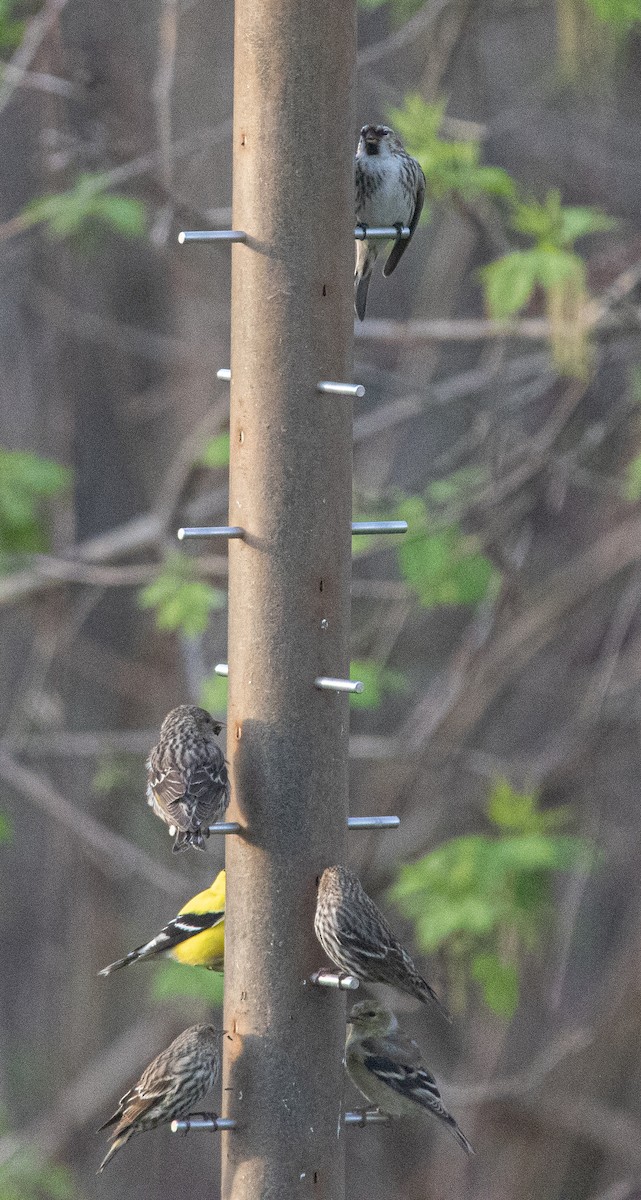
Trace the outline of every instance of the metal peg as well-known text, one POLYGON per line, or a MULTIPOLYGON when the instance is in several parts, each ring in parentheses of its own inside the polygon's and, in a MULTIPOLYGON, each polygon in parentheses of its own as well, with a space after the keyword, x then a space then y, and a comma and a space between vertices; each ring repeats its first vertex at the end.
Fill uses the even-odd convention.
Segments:
POLYGON ((403 520, 391 521, 381 521, 374 520, 370 521, 352 522, 352 535, 377 534, 394 534, 405 533, 409 530, 407 522, 403 520))
POLYGON ((194 1114, 185 1118, 172 1121, 170 1127, 172 1133, 182 1132, 186 1133, 193 1130, 218 1131, 236 1129, 237 1123, 234 1119, 214 1116, 198 1115, 194 1114))
POLYGON ((217 527, 188 527, 180 528, 177 532, 177 536, 178 540, 203 537, 218 537, 232 539, 238 539, 243 538, 245 534, 245 530, 240 527, 221 526, 217 527))
POLYGON ((310 983, 315 986, 343 990, 356 990, 359 986, 359 982, 356 977, 346 973, 334 971, 327 969, 323 969, 315 972, 310 976, 310 983))
POLYGON ((362 398, 365 394, 365 389, 363 385, 328 381, 320 381, 317 385, 317 391, 328 394, 362 398))
POLYGON ((314 682, 316 688, 320 690, 327 690, 339 692, 356 693, 361 694, 365 688, 363 682, 327 677, 317 677, 314 682))
POLYGON ((231 368, 219 368, 216 373, 218 379, 222 381, 229 382, 231 381, 231 368))
POLYGON ((388 816, 374 816, 348 817, 348 829, 375 829, 379 828, 388 829, 398 828, 400 825, 400 817, 392 815, 388 816))
POLYGON ((383 240, 394 239, 407 240, 411 235, 411 230, 406 225, 399 230, 395 227, 368 227, 358 226, 353 233, 356 240, 383 240))
POLYGON ((389 1116, 378 1109, 368 1109, 360 1111, 347 1111, 344 1115, 344 1124, 363 1127, 367 1124, 382 1123, 389 1123, 389 1116))
POLYGON ((220 663, 215 665, 214 669, 214 673, 222 677, 228 677, 229 673, 229 668, 227 663, 220 663))
POLYGON ((208 827, 208 833, 216 835, 226 835, 237 834, 241 832, 241 827, 239 823, 235 822, 219 822, 208 827))
POLYGON ((187 242, 219 241, 234 242, 244 242, 247 238, 246 232, 234 230, 213 230, 193 231, 181 231, 178 236, 178 241, 181 245, 187 242))

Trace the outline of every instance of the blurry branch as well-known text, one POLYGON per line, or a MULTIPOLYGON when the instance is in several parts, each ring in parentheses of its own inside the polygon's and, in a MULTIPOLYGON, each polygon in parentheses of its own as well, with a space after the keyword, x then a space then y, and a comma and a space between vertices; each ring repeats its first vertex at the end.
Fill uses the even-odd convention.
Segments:
MULTIPOLYGON (((89 758, 114 753, 138 755, 146 755, 158 737, 158 729, 145 730, 109 730, 76 732, 59 730, 54 733, 30 734, 24 739, 20 739, 20 753, 27 756, 89 758)), ((350 740, 350 757, 357 759, 380 759, 394 757, 402 753, 402 745, 395 738, 376 735, 351 735, 350 740)), ((0 742, 0 753, 10 755, 16 751, 16 744, 12 738, 4 737, 0 742)))
POLYGON ((564 1135, 591 1143, 601 1151, 637 1166, 641 1166, 641 1121, 636 1117, 589 1096, 578 1096, 576 1091, 550 1093, 546 1091, 538 1093, 531 1098, 516 1098, 510 1101, 506 1112, 521 1125, 530 1122, 551 1131, 555 1138, 564 1135))
MULTIPOLYGON (((396 321, 391 319, 369 319, 361 325, 355 327, 354 334, 357 339, 412 346, 425 342, 475 342, 495 338, 520 338, 539 341, 549 339, 552 331, 550 323, 546 318, 535 317, 500 321, 487 318, 446 318, 427 320, 396 321)), ((602 314, 592 306, 585 319, 586 329, 601 332, 630 328, 630 314, 620 318, 609 312, 602 314)), ((635 324, 639 322, 635 309, 635 324)))
POLYGON ((58 329, 83 338, 89 342, 109 346, 117 351, 145 357, 168 366, 193 360, 194 348, 188 341, 168 334, 162 334, 129 324, 125 324, 105 315, 82 309, 69 303, 61 294, 35 282, 30 290, 29 303, 33 309, 42 313, 58 329))
POLYGON ((170 199, 173 169, 171 150, 172 140, 172 96, 175 74, 176 51, 178 34, 178 0, 162 0, 159 17, 159 48, 158 65, 152 88, 152 98, 155 111, 157 135, 161 154, 161 175, 167 202, 151 233, 152 241, 161 244, 167 241, 169 235, 173 211, 170 199))
POLYGON ((578 1029, 561 1035, 532 1060, 529 1066, 510 1076, 475 1085, 455 1085, 442 1082, 448 1098, 456 1106, 476 1105, 489 1101, 516 1097, 540 1084, 557 1065, 569 1056, 576 1053, 590 1045, 593 1040, 593 1033, 587 1029, 578 1029))
POLYGON ((21 43, 8 64, 3 68, 0 86, 0 113, 7 106, 16 88, 21 84, 30 65, 36 56, 45 38, 55 23, 68 0, 48 0, 43 9, 30 19, 21 43))
POLYGON ((590 1198, 590 1200, 637 1200, 641 1194, 641 1177, 619 1181, 596 1195, 590 1198))
MULTIPOLYGON (((70 548, 68 552, 69 558, 54 561, 90 564, 108 563, 125 555, 137 553, 156 547, 164 532, 163 521, 159 513, 151 512, 70 548)), ((33 595, 57 586, 66 580, 48 575, 46 565, 43 573, 37 566, 0 577, 0 605, 16 603, 33 595)), ((223 487, 203 496, 185 506, 185 519, 187 523, 197 523, 222 512, 227 503, 227 488, 223 487)))
POLYGON ((408 45, 413 44, 418 36, 426 32, 438 19, 449 4, 450 0, 427 0, 423 7, 399 29, 377 42, 359 51, 357 58, 357 69, 369 67, 408 45))
POLYGON ((95 1126, 97 1119, 106 1117, 113 1106, 114 1098, 120 1095, 176 1030, 176 1015, 169 1010, 160 1009, 151 1015, 147 1012, 143 1019, 122 1034, 86 1067, 61 1092, 53 1109, 36 1119, 21 1131, 9 1133, 0 1137, 0 1167, 19 1151, 31 1147, 47 1157, 56 1157, 63 1154, 77 1132, 89 1126, 95 1126))
MULTIPOLYGON (((119 587, 136 587, 152 581, 158 575, 158 566, 154 564, 147 564, 116 566, 92 566, 40 554, 35 561, 35 566, 43 579, 49 578, 58 582, 83 584, 102 588, 119 587)), ((224 556, 211 556, 203 555, 194 560, 197 567, 197 575, 207 578, 212 577, 226 577, 228 569, 228 559, 224 556)), ((2 580, 0 580, 0 598, 2 595, 2 580)))
POLYGON ((42 777, 21 765, 7 752, 0 748, 0 778, 9 786, 64 827, 90 850, 96 867, 109 877, 122 880, 133 877, 140 881, 144 880, 156 888, 173 897, 185 896, 185 880, 181 875, 157 864, 147 853, 139 849, 122 836, 110 830, 100 822, 70 802, 42 777))
POLYGON ((77 90, 73 84, 62 78, 41 72, 28 72, 9 63, 2 68, 2 79, 10 82, 15 81, 16 85, 69 99, 77 97, 77 90))

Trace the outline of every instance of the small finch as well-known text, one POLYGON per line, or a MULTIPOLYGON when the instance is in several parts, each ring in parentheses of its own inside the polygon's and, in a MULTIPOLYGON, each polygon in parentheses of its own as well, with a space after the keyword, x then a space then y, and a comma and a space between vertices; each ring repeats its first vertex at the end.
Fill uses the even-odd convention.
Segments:
POLYGON ((451 1020, 447 1011, 430 986, 418 972, 413 961, 394 936, 383 914, 363 889, 357 877, 343 865, 325 868, 319 884, 315 917, 315 932, 328 957, 344 972, 351 974, 364 982, 389 984, 413 996, 423 1003, 434 1002, 446 1019, 451 1020))
POLYGON ((105 1129, 114 1124, 111 1147, 99 1167, 98 1174, 134 1134, 146 1131, 185 1116, 216 1082, 220 1071, 219 1030, 208 1024, 198 1024, 185 1030, 146 1067, 137 1083, 123 1096, 115 1113, 100 1129, 105 1129))
POLYGON ((202 850, 210 825, 221 820, 229 802, 229 782, 223 752, 216 739, 222 728, 204 709, 194 706, 181 705, 169 712, 162 724, 158 744, 152 749, 147 765, 148 774, 147 791, 148 802, 155 812, 176 834, 173 850, 180 851, 190 845, 202 850))
MULTIPOLYGON (((385 227, 396 226, 399 232, 404 225, 410 228, 410 236, 406 239, 397 237, 383 269, 383 276, 388 277, 396 267, 416 229, 423 206, 425 193, 425 177, 418 161, 406 152, 399 138, 390 128, 380 125, 367 125, 362 128, 355 159, 356 224, 360 226, 385 227)), ((368 289, 373 267, 382 243, 366 239, 356 242, 355 297, 355 311, 361 321, 365 315, 368 289)))
POLYGON ((373 1001, 366 1000, 355 1004, 350 1011, 347 1034, 345 1063, 350 1079, 369 1102, 392 1117, 415 1116, 417 1105, 422 1106, 446 1124, 467 1154, 474 1154, 473 1149, 454 1119, 444 1106, 435 1080, 423 1063, 419 1046, 402 1031, 394 1014, 373 1001))
POLYGON ((205 967, 211 970, 223 971, 224 956, 225 871, 221 870, 209 888, 195 895, 163 929, 154 938, 98 972, 99 976, 108 976, 114 971, 144 959, 162 956, 166 956, 182 964, 205 967))

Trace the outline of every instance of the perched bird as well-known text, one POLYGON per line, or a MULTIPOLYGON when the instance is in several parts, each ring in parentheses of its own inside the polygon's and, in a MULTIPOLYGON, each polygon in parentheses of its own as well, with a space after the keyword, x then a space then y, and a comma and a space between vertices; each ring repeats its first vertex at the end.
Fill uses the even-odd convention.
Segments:
POLYGON ((390 984, 411 995, 424 1003, 434 1002, 449 1022, 450 1016, 430 986, 418 972, 413 961, 394 936, 382 913, 363 889, 357 877, 343 865, 325 868, 319 884, 314 926, 317 937, 328 956, 342 971, 355 976, 363 982, 390 984))
MULTIPOLYGON (((408 154, 394 131, 384 125, 367 125, 362 128, 355 159, 356 213, 356 224, 365 227, 396 227, 399 233, 403 226, 409 226, 410 236, 406 239, 397 237, 383 269, 383 276, 388 277, 396 267, 415 231, 423 206, 425 194, 425 177, 418 161, 408 154)), ((355 297, 355 311, 360 320, 364 319, 371 273, 382 243, 366 239, 356 242, 355 297)))
POLYGON ((133 1135, 185 1116, 216 1082, 220 1071, 219 1031, 209 1024, 197 1024, 185 1030, 145 1068, 137 1083, 122 1098, 115 1113, 100 1129, 105 1129, 115 1124, 112 1136, 112 1144, 98 1170, 100 1173, 115 1154, 133 1135))
POLYGON ((402 1032, 394 1014, 372 1000, 365 1000, 354 1005, 350 1011, 346 1043, 346 1067, 351 1080, 369 1102, 392 1117, 415 1115, 417 1105, 422 1106, 446 1124, 467 1154, 474 1154, 473 1149, 454 1119, 444 1106, 435 1080, 423 1064, 419 1045, 402 1032))
POLYGON ((192 966, 200 966, 217 971, 223 971, 224 956, 225 871, 221 870, 209 888, 195 895, 163 929, 154 938, 98 972, 99 976, 108 976, 114 971, 143 959, 166 956, 180 963, 192 966))
POLYGON ((162 724, 158 744, 152 749, 147 765, 148 774, 147 791, 148 803, 176 836, 172 850, 179 851, 190 845, 203 850, 209 826, 221 820, 229 802, 229 781, 223 752, 216 739, 223 726, 203 709, 195 706, 181 705, 169 712, 162 724))

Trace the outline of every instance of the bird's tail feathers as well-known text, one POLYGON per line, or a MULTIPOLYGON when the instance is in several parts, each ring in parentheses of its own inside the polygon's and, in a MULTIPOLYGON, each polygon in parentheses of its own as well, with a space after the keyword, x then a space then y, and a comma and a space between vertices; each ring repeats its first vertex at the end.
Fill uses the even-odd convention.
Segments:
POLYGON ((96 1173, 101 1173, 107 1164, 111 1159, 127 1142, 131 1138, 135 1132, 133 1128, 129 1128, 117 1137, 116 1137, 102 1161, 96 1173))
POLYGON ((355 290, 354 305, 357 316, 362 321, 365 316, 367 297, 371 274, 378 254, 378 247, 376 243, 368 243, 364 241, 358 241, 356 248, 356 263, 354 280, 355 290))
POLYGON ((445 1116, 448 1126, 457 1141, 468 1155, 474 1155, 475 1152, 468 1140, 462 1132, 454 1118, 448 1112, 445 1116))
POLYGON ((452 1023, 452 1016, 431 987, 421 976, 417 976, 416 980, 417 986, 417 996, 425 1003, 431 1001, 438 1009, 446 1021, 450 1024, 452 1023))
POLYGON ((361 322, 365 318, 367 297, 371 274, 355 278, 355 287, 354 306, 356 314, 361 322))

